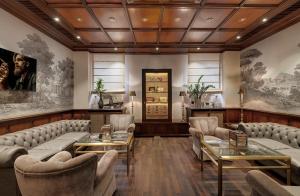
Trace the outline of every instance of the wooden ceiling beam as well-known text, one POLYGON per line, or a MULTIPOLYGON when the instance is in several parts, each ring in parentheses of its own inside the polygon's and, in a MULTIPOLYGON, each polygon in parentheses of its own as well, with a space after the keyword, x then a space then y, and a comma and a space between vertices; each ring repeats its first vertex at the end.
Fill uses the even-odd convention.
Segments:
MULTIPOLYGON (((269 20, 270 20, 274 17, 288 8, 299 1, 300 0, 287 0, 285 1, 284 1, 280 4, 276 8, 272 9, 265 14, 261 17, 259 18, 249 26, 245 29, 239 34, 242 38, 243 37, 261 25, 262 25, 261 18, 266 18, 269 20)), ((233 42, 237 41, 234 37, 226 42, 226 44, 229 44, 233 42)))
POLYGON ((101 30, 106 36, 112 45, 113 43, 114 45, 114 42, 107 32, 105 30, 103 26, 98 19, 93 11, 87 4, 86 0, 81 0, 82 4, 87 11, 90 15, 94 21, 98 26, 101 30))
POLYGON ((182 36, 180 40, 180 43, 181 45, 185 37, 192 27, 196 19, 200 13, 201 8, 203 8, 204 4, 205 6, 206 0, 202 0, 200 4, 198 5, 197 9, 192 18, 189 24, 187 29, 182 36))
POLYGON ((165 7, 163 7, 165 6, 161 7, 160 11, 160 15, 158 27, 157 36, 157 41, 156 41, 158 45, 160 41, 160 35, 162 28, 162 22, 163 20, 165 7))
POLYGON ((242 2, 240 3, 238 8, 233 9, 229 15, 217 26, 215 30, 210 33, 203 41, 202 43, 205 44, 210 37, 216 32, 228 21, 229 21, 232 16, 237 13, 242 6, 246 3, 246 0, 242 0, 242 2))
POLYGON ((135 45, 137 41, 136 40, 135 34, 133 30, 133 27, 131 19, 129 13, 128 14, 127 4, 126 0, 122 0, 122 4, 126 17, 128 23, 130 28, 130 30, 132 34, 134 42, 135 45))

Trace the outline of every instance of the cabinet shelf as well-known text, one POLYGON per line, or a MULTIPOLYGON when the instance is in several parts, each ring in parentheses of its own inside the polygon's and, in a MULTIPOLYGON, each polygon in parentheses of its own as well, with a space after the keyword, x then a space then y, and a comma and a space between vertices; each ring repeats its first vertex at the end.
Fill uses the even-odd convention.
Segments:
POLYGON ((165 91, 163 92, 152 92, 148 91, 145 93, 149 94, 147 93, 152 93, 150 94, 155 93, 169 93, 165 91))

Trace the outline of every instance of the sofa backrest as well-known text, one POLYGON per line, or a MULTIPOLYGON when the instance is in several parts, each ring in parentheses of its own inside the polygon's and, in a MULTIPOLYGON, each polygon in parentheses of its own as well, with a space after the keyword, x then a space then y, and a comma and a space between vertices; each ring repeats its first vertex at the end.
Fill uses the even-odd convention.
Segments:
POLYGON ((36 146, 53 139, 68 132, 76 132, 89 131, 90 127, 90 121, 88 120, 61 120, 63 121, 58 121, 31 128, 16 132, 0 136, 0 145, 13 146, 18 146, 23 147, 27 149, 30 149, 36 146))
POLYGON ((131 114, 113 114, 111 115, 110 116, 110 123, 113 127, 113 129, 114 131, 127 130, 128 127, 132 122, 133 124, 134 118, 131 114))
POLYGON ((240 123, 237 129, 243 131, 250 137, 267 138, 275 140, 288 145, 295 148, 300 148, 300 129, 295 127, 280 124, 268 122, 264 123, 240 123))

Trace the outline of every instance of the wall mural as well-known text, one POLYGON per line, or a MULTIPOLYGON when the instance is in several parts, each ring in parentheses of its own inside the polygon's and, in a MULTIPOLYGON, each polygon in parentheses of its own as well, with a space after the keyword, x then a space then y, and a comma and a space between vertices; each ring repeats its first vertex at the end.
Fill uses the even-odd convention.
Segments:
POLYGON ((49 48, 46 42, 42 40, 38 34, 28 34, 25 39, 17 43, 21 51, 21 53, 30 57, 37 59, 37 69, 36 92, 26 91, 0 91, 0 115, 9 114, 23 114, 27 112, 40 112, 52 110, 67 109, 72 108, 73 104, 73 93, 74 63, 70 58, 66 58, 60 61, 56 64, 54 62, 55 55, 49 48))
MULTIPOLYGON (((264 55, 259 49, 250 49, 241 53, 241 70, 242 86, 245 91, 245 107, 250 106, 251 108, 275 111, 280 112, 300 114, 300 64, 296 63, 294 64, 286 65, 286 70, 293 70, 288 72, 283 72, 272 74, 272 69, 276 69, 271 65, 267 65, 263 62, 263 58, 258 58, 264 55), (291 67, 292 65, 292 69, 287 69, 291 67)), ((300 44, 297 46, 300 47, 300 44)))

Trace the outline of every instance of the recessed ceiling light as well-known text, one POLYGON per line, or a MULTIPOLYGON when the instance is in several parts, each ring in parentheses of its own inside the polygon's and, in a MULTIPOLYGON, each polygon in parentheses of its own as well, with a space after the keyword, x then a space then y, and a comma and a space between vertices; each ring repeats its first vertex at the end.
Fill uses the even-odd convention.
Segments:
POLYGON ((61 18, 57 17, 52 18, 55 20, 53 21, 59 22, 61 20, 59 19, 61 18))
POLYGON ((159 51, 159 47, 154 48, 157 50, 155 51, 159 51))
POLYGON ((79 22, 82 22, 82 18, 78 17, 75 19, 79 22))
POLYGON ((206 20, 207 22, 211 22, 215 19, 212 17, 207 17, 206 20))
POLYGON ((176 19, 175 17, 175 22, 180 22, 181 20, 181 18, 177 17, 176 19))
POLYGON ((241 37, 239 34, 237 37, 236 35, 236 39, 239 39, 237 40, 241 39, 241 37))
POLYGON ((202 48, 198 47, 197 50, 200 50, 202 48))
POLYGON ((81 38, 78 34, 76 37, 79 41, 81 38))
POLYGON ((246 21, 246 18, 242 18, 241 17, 240 22, 242 22, 246 21))
POLYGON ((109 17, 109 21, 112 22, 116 22, 116 21, 115 17, 109 17))
POLYGON ((114 51, 118 51, 118 48, 116 47, 115 46, 114 51))
POLYGON ((181 8, 180 11, 185 12, 189 11, 188 10, 187 8, 181 8))
POLYGON ((264 18, 263 17, 262 22, 267 22, 268 20, 268 18, 264 18))
POLYGON ((142 18, 143 23, 144 22, 147 22, 148 20, 148 18, 142 18))

